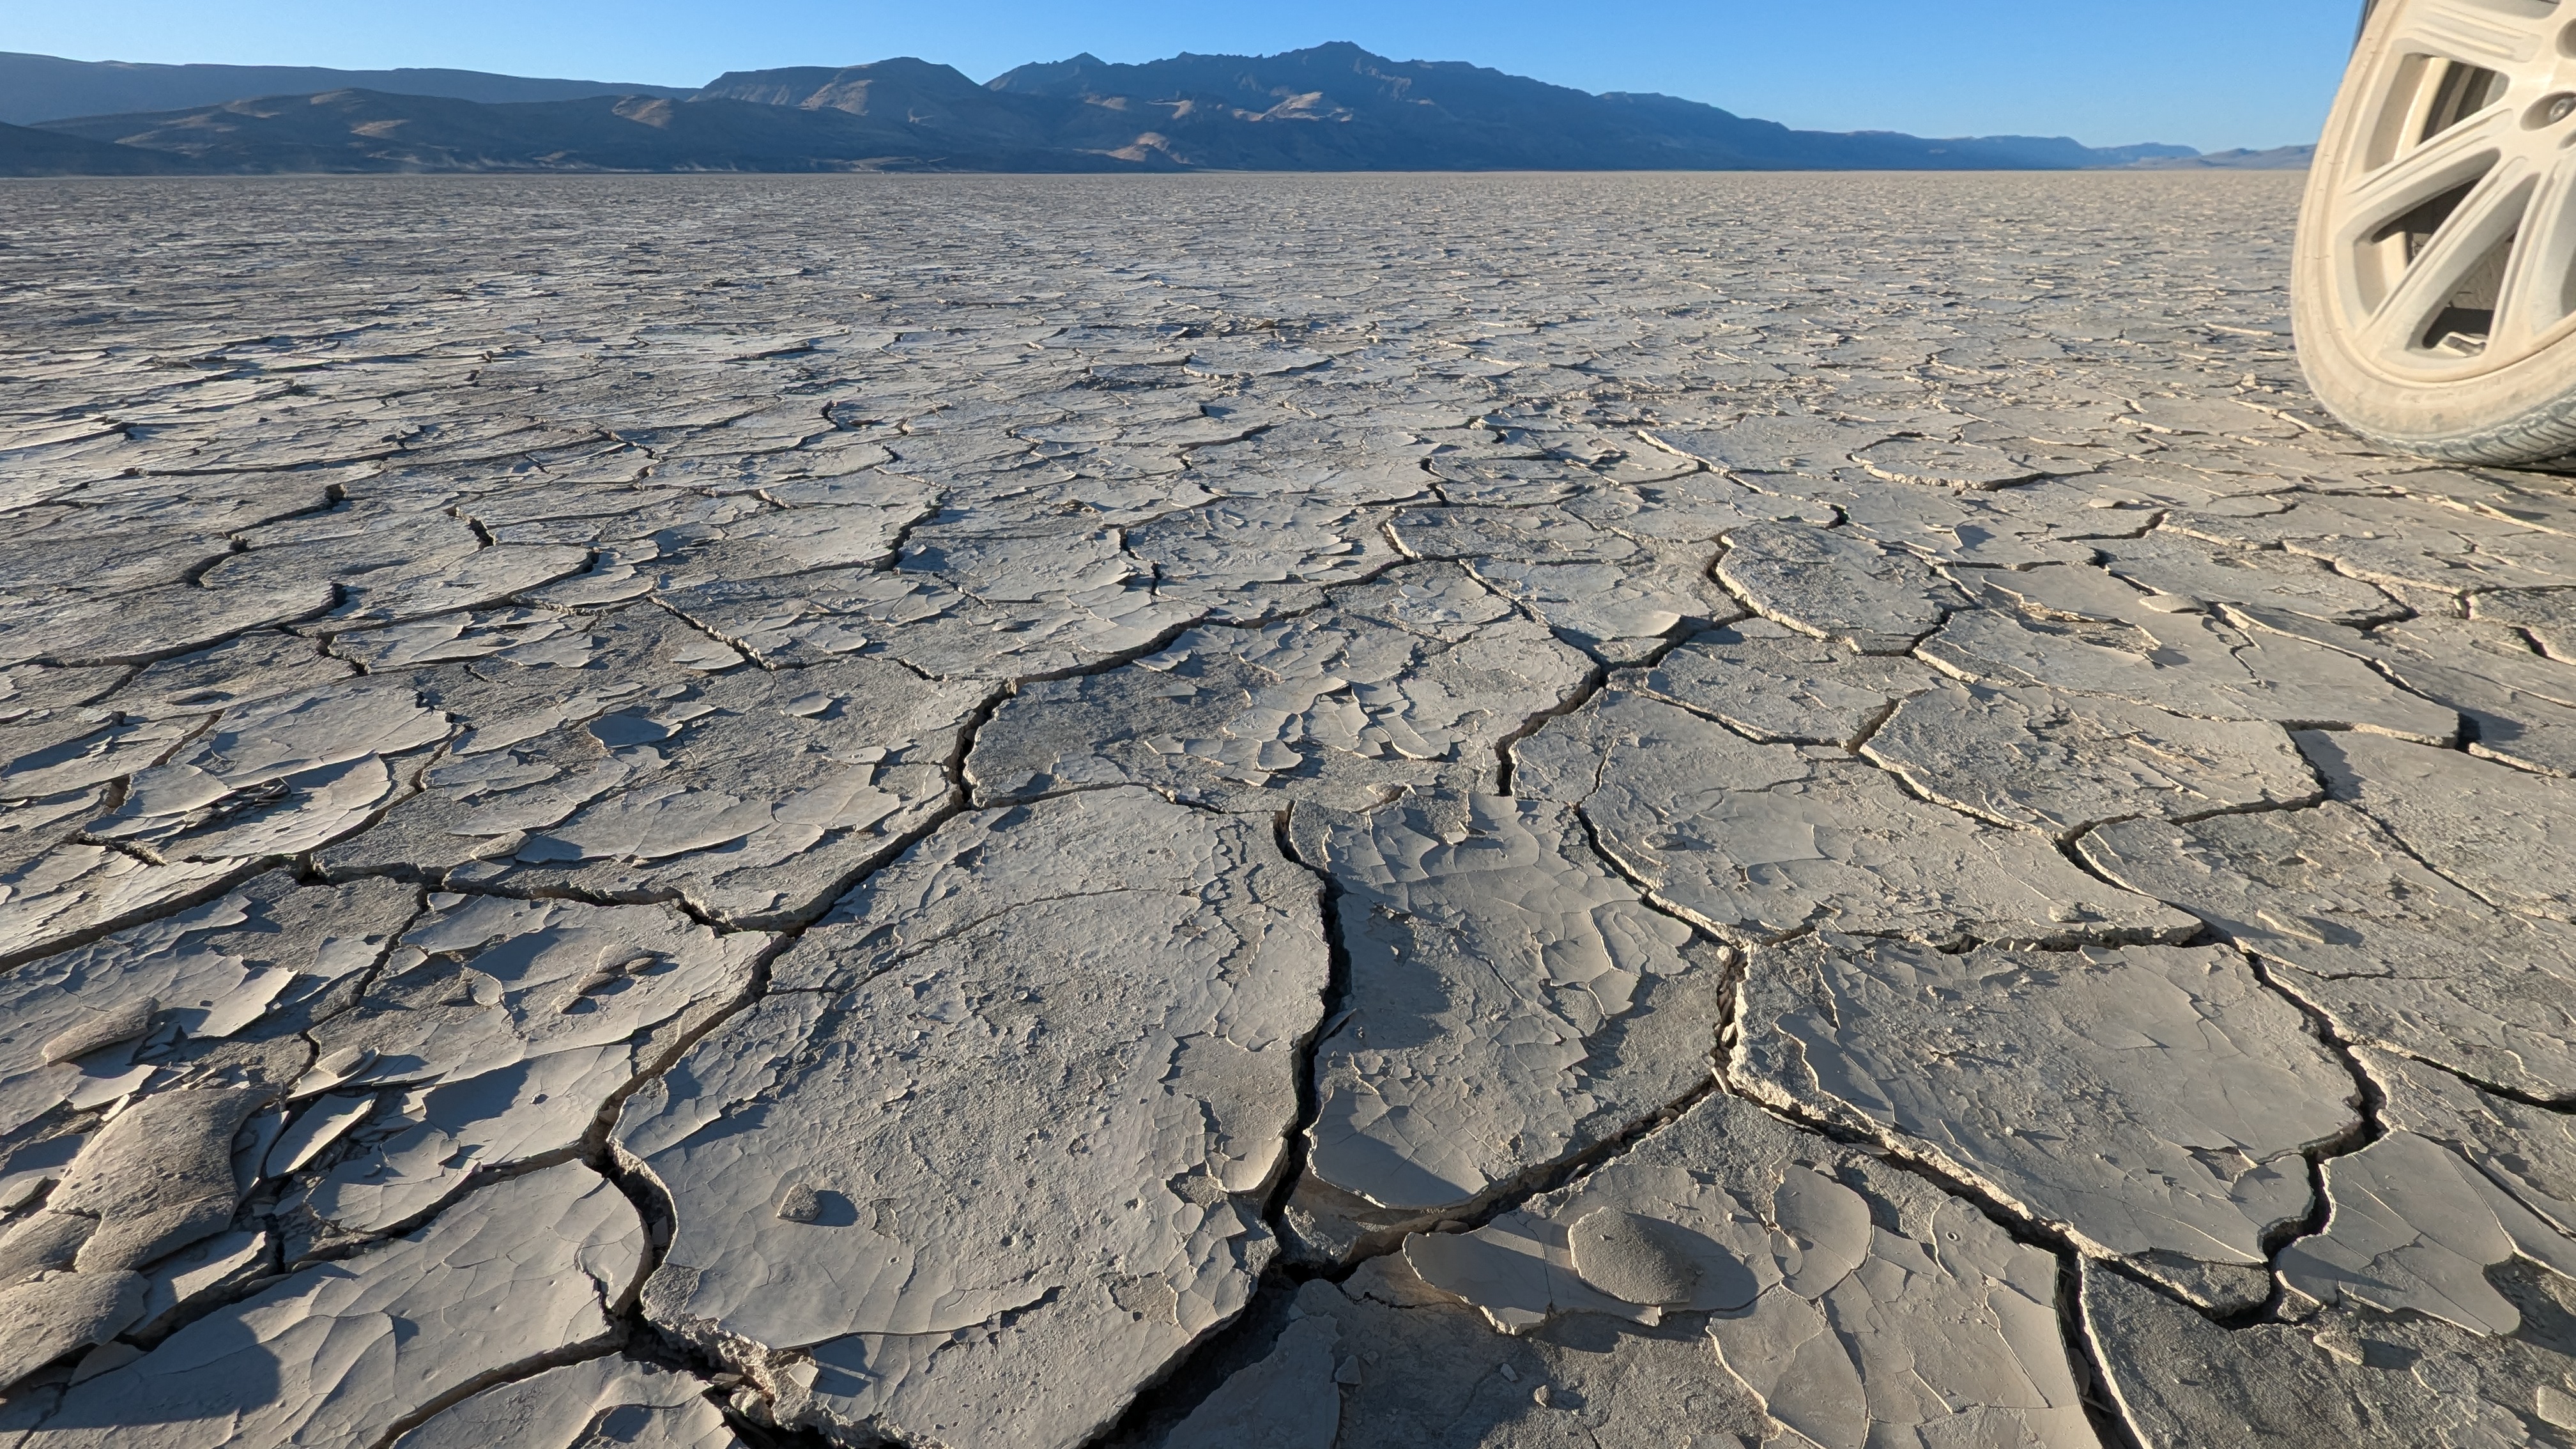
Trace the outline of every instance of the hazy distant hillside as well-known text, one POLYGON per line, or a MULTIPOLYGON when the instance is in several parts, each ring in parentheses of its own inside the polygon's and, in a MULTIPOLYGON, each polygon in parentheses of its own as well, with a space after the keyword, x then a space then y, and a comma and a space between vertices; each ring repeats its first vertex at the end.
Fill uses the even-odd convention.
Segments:
POLYGON ((183 157, 199 169, 229 172, 722 171, 800 172, 922 168, 1029 171, 1103 168, 1065 165, 1062 153, 966 147, 924 158, 916 135, 857 115, 724 100, 678 101, 662 97, 596 97, 579 100, 496 105, 345 89, 313 96, 263 98, 185 112, 88 118, 49 124, 42 133, 117 143, 124 149, 183 157))
POLYGON ((0 176, 119 175, 165 174, 193 169, 185 158, 43 130, 0 123, 0 176))
POLYGON ((410 69, 360 71, 288 66, 176 65, 76 61, 41 55, 0 52, 0 122, 19 124, 118 113, 158 112, 208 106, 251 97, 313 93, 352 88, 491 103, 560 100, 605 95, 687 96, 687 89, 630 84, 518 77, 462 70, 410 69))
MULTIPOLYGON (((1690 101, 1650 94, 1595 95, 1463 63, 1394 61, 1342 42, 1268 57, 1186 55, 1140 65, 1111 65, 1091 56, 1019 68, 980 86, 952 68, 905 57, 852 67, 803 67, 728 73, 696 91, 616 95, 599 86, 580 96, 488 102, 371 85, 233 97, 194 107, 128 110, 46 121, 44 130, 228 172, 521 170, 782 171, 887 169, 972 171, 1822 169, 2080 169, 2195 156, 2188 147, 2148 145, 2097 150, 2061 137, 1920 138, 1901 134, 1800 131, 1690 101)), ((398 72, 533 87, 589 87, 585 82, 526 81, 456 72, 398 72)))
POLYGON ((2311 145, 2274 148, 2261 151, 2238 149, 2178 158, 2143 159, 2133 164, 2136 169, 2306 170, 2311 167, 2316 147, 2311 145))

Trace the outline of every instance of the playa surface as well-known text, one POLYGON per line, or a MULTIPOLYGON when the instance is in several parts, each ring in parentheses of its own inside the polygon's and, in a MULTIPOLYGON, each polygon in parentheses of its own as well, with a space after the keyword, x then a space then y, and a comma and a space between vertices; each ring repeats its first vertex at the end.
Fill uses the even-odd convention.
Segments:
POLYGON ((2375 455, 2314 407, 2286 336, 2296 176, 1662 175, 410 179, 16 183, 0 194, 0 1365, 8 1446, 1001 1446, 1922 1446, 2566 1444, 2576 1425, 2576 499, 2568 480, 2375 455))

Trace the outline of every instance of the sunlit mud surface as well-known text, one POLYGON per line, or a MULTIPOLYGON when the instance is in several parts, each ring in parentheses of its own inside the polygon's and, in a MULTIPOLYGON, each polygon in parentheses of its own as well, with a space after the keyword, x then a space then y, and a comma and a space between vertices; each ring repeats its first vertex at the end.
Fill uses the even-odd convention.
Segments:
POLYGON ((2296 176, 1947 176, 414 179, 18 184, 0 190, 0 1368, 0 1445, 194 1446, 1528 1446, 2565 1445, 2576 1418, 2576 490, 2554 475, 2437 468, 2371 453, 2314 408, 2284 335, 2296 176))

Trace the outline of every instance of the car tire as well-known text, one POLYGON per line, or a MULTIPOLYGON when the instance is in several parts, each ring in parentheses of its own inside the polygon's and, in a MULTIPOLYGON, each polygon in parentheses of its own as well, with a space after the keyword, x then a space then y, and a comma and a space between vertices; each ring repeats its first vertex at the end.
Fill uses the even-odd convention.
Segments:
POLYGON ((2304 201, 2293 269, 2293 314, 2303 371, 2325 407, 2363 436, 2390 450, 2464 464, 2519 465, 2576 455, 2576 0, 2381 0, 2370 13, 2316 156, 2304 201))

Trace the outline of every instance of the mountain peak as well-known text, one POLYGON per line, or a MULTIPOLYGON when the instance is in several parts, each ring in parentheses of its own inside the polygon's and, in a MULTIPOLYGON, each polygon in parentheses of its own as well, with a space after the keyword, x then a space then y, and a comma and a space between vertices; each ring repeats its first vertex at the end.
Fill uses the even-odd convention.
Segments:
POLYGON ((895 57, 869 63, 838 67, 796 67, 724 73, 688 98, 693 101, 730 100, 867 114, 890 107, 899 114, 918 111, 925 106, 944 107, 973 106, 985 96, 985 90, 953 67, 912 57, 895 57))

